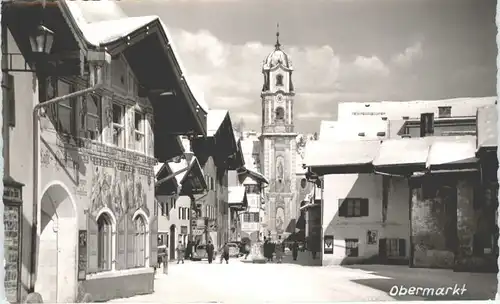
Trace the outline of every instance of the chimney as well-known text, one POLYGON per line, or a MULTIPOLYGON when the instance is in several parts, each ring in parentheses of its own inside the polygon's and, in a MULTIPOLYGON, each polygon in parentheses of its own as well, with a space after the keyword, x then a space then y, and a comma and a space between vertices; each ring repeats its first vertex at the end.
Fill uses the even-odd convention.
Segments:
POLYGON ((434 113, 422 113, 420 117, 420 137, 423 137, 430 136, 434 135, 434 113))

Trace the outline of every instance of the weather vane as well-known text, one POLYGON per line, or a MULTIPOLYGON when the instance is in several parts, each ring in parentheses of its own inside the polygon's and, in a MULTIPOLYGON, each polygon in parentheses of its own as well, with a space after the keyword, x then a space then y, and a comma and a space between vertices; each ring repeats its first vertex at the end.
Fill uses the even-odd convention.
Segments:
POLYGON ((279 49, 281 45, 279 41, 279 23, 278 21, 277 25, 276 40, 277 38, 275 46, 277 50, 278 49, 279 49))

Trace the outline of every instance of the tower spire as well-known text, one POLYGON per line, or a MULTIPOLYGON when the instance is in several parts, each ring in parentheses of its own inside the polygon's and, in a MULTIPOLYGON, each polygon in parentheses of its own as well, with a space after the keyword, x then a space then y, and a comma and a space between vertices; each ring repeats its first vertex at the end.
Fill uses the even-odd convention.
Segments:
POLYGON ((281 43, 280 45, 279 38, 279 34, 280 36, 279 29, 279 23, 277 23, 276 41, 276 42, 275 46, 276 50, 280 49, 281 43))

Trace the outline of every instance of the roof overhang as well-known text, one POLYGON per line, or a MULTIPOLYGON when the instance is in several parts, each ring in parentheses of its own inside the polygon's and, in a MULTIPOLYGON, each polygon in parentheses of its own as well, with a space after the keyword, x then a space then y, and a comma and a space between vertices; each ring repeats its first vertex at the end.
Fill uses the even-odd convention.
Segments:
POLYGON ((228 204, 229 208, 230 208, 237 211, 243 211, 247 209, 248 205, 247 197, 246 193, 245 188, 244 186, 231 186, 233 187, 229 187, 228 200, 228 204))
POLYGON ((248 169, 247 168, 243 166, 238 170, 238 174, 242 175, 246 175, 251 177, 253 179, 260 183, 270 184, 269 183, 269 181, 265 176, 258 172, 254 170, 248 169))
POLYGON ((322 141, 311 141, 306 147, 304 162, 309 172, 320 176, 328 174, 369 173, 373 171, 372 162, 376 156, 380 148, 380 140, 322 141))
POLYGON ((186 173, 181 176, 183 177, 177 180, 181 186, 181 190, 178 195, 197 195, 202 194, 208 190, 208 189, 203 171, 196 157, 193 157, 190 163, 186 169, 186 173))
POLYGON ((123 54, 138 80, 140 87, 141 96, 148 97, 153 107, 154 115, 155 156, 161 161, 166 161, 178 152, 169 151, 175 135, 183 135, 206 136, 207 132, 206 127, 207 106, 200 96, 195 96, 177 56, 166 27, 157 16, 132 17, 86 24, 79 21, 74 16, 77 4, 58 0, 62 11, 79 40, 84 42, 85 47, 91 49, 104 49, 112 56, 123 54), (102 31, 98 30, 102 27, 102 31))
MULTIPOLYGON (((10 31, 16 43, 26 62, 29 66, 37 59, 31 49, 29 38, 32 33, 41 23, 43 17, 43 24, 54 32, 54 40, 51 52, 48 56, 58 63, 54 65, 43 65, 44 73, 51 75, 70 76, 79 75, 83 75, 83 58, 85 58, 88 50, 86 46, 78 36, 73 33, 71 25, 66 15, 62 9, 64 5, 63 1, 4 1, 2 4, 2 23, 6 25, 10 31), (43 8, 42 2, 47 2, 43 8)), ((27 71, 33 70, 33 66, 29 68, 24 66, 24 62, 16 65, 22 67, 27 71)), ((6 59, 10 61, 19 59, 12 57, 6 59)), ((13 65, 11 69, 18 68, 13 65)))
MULTIPOLYGON (((220 123, 218 127, 211 127, 212 131, 209 131, 208 137, 213 137, 214 141, 213 157, 218 167, 223 167, 229 170, 236 170, 244 165, 244 159, 241 150, 241 144, 236 139, 229 112, 226 111, 224 115, 220 117, 220 123)), ((214 110, 213 115, 220 115, 219 110, 214 110)), ((211 116, 211 110, 207 115, 211 116)), ((218 123, 214 123, 214 125, 218 123)))

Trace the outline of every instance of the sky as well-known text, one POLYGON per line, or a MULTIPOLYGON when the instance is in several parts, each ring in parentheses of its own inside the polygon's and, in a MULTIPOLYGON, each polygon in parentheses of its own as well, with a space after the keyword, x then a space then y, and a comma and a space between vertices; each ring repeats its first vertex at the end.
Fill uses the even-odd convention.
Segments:
POLYGON ((491 0, 218 0, 123 0, 118 3, 128 16, 158 15, 169 29, 186 71, 192 82, 203 94, 211 109, 229 109, 234 124, 243 121, 245 128, 260 131, 261 116, 262 62, 274 48, 277 22, 280 28, 280 40, 284 49, 291 57, 294 68, 293 76, 295 89, 294 114, 296 131, 310 133, 318 131, 320 120, 335 120, 338 102, 361 102, 411 100, 492 96, 496 95, 496 30, 495 21, 496 1, 491 0))

